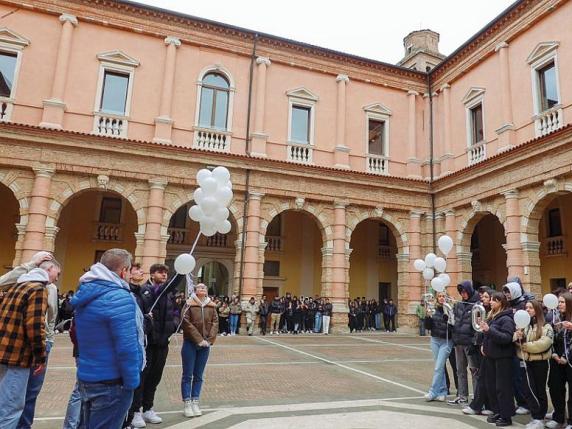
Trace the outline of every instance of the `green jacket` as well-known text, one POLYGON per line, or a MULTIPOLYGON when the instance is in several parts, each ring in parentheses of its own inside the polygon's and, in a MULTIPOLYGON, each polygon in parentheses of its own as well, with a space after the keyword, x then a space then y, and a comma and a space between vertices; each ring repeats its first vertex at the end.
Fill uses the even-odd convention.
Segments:
POLYGON ((416 308, 416 315, 417 315, 419 319, 425 319, 426 317, 426 312, 425 307, 418 304, 416 308))

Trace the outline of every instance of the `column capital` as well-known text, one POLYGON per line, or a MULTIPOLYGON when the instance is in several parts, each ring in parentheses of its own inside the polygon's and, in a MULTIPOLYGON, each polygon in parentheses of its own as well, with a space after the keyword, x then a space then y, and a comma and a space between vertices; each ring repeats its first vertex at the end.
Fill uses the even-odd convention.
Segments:
POLYGON ((48 178, 52 177, 55 173, 55 167, 48 165, 43 165, 39 164, 41 165, 37 165, 32 168, 35 173, 36 177, 48 177, 48 178))
POLYGON ((258 56, 256 60, 256 63, 259 65, 271 66, 271 61, 268 57, 258 56))
POLYGON ((76 16, 71 14, 64 13, 59 16, 59 21, 63 24, 67 23, 65 22, 70 22, 73 26, 77 26, 78 25, 78 21, 76 16))
POLYGON ((444 213, 446 217, 455 216, 455 211, 452 209, 446 209, 445 211, 444 209, 444 213))
POLYGON ((260 201, 265 194, 264 193, 256 192, 249 192, 248 195, 249 200, 256 200, 260 201))
POLYGON ((418 96, 419 94, 418 92, 413 90, 409 90, 407 93, 408 96, 418 96))
POLYGON ((448 90, 452 87, 447 83, 443 84, 440 88, 441 93, 442 92, 446 90, 448 90))
POLYGON ((182 46, 181 45, 181 41, 179 38, 172 36, 167 36, 164 40, 165 45, 172 45, 176 47, 182 46))
POLYGON ((332 256, 334 251, 333 247, 324 247, 320 249, 323 256, 332 256))
POLYGON ((522 248, 524 251, 534 253, 539 253, 540 246, 540 242, 536 241, 523 241, 522 243, 521 241, 522 248))
POLYGON ((430 94, 428 93, 424 93, 423 96, 424 99, 428 99, 430 96, 430 94))
POLYGON ((503 41, 499 43, 495 46, 495 52, 497 52, 501 50, 501 49, 508 48, 509 46, 509 44, 505 41, 503 41))
POLYGON ((159 189, 164 190, 169 182, 164 178, 153 178, 148 180, 149 186, 150 184, 150 189, 159 189))
POLYGON ((424 212, 420 210, 411 210, 410 213, 410 218, 413 219, 420 219, 421 216, 424 212))
POLYGON ((349 204, 350 203, 346 200, 334 200, 334 208, 340 208, 345 209, 349 204))
POLYGON ((338 74, 336 78, 336 82, 341 82, 348 83, 350 79, 349 79, 348 75, 344 74, 338 74))
POLYGON ((436 220, 437 219, 442 219, 444 216, 445 212, 441 211, 436 211, 434 216, 436 220))
POLYGON ((506 199, 511 199, 518 198, 519 194, 519 191, 516 189, 512 189, 501 193, 505 198, 506 199))

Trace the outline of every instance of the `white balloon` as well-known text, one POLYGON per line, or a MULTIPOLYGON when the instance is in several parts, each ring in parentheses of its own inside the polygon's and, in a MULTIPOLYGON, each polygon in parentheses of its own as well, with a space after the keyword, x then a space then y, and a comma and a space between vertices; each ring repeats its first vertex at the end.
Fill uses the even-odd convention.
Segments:
POLYGON ((452 249, 453 247, 453 241, 449 236, 445 235, 442 235, 438 240, 438 246, 440 251, 446 256, 447 256, 452 249))
POLYGON ((231 180, 227 181, 225 185, 223 186, 225 186, 232 190, 233 189, 233 185, 231 181, 229 181, 231 180))
POLYGON ((213 175, 212 174, 210 170, 206 169, 202 169, 197 172, 196 178, 199 185, 200 186, 202 186, 204 179, 209 178, 213 175))
POLYGON ((514 315, 514 320, 517 328, 522 329, 523 329, 529 325, 531 319, 529 314, 524 310, 518 310, 514 315))
POLYGON ((424 260, 420 259, 418 259, 414 261, 414 268, 418 271, 422 272, 426 267, 424 260))
POLYGON ((200 204, 204 198, 205 195, 204 194, 202 189, 201 188, 197 188, 194 192, 193 195, 193 199, 195 202, 195 203, 200 205, 200 204))
POLYGON ((219 187, 218 183, 216 179, 212 177, 208 177, 203 180, 201 187, 205 196, 213 196, 217 191, 219 187))
POLYGON ((174 264, 175 271, 179 274, 185 275, 191 273, 195 267, 196 263, 195 259, 191 254, 186 253, 180 255, 175 259, 174 264))
POLYGON ((424 279, 427 280, 431 280, 434 276, 434 270, 431 268, 425 268, 422 274, 424 279))
POLYGON ((437 257, 434 262, 434 266, 437 272, 444 272, 446 269, 446 262, 444 258, 438 257, 437 257))
POLYGON ((449 286, 451 284, 451 280, 449 275, 445 273, 440 273, 438 277, 443 281, 445 287, 449 286))
POLYGON ((233 193, 231 189, 230 188, 225 186, 226 187, 219 187, 215 195, 215 197, 223 206, 227 207, 229 206, 231 202, 233 197, 233 193))
POLYGON ((217 166, 212 172, 212 176, 216 179, 218 183, 222 186, 226 185, 230 178, 230 173, 228 169, 222 166, 217 166))
POLYGON ((551 310, 557 309, 558 305, 558 298, 556 295, 552 294, 546 294, 543 298, 543 302, 546 307, 551 310))
POLYGON ((220 206, 217 200, 212 196, 208 196, 210 197, 204 197, 200 204, 200 206, 205 215, 210 216, 217 210, 220 206))
POLYGON ((230 213, 227 207, 218 207, 212 216, 215 221, 219 224, 223 221, 228 219, 228 217, 230 213))
POLYGON ((216 228, 216 226, 209 224, 205 224, 201 223, 200 230, 200 232, 204 235, 208 237, 215 235, 217 231, 216 228))
POLYGON ((425 257, 425 263, 427 267, 431 268, 435 265, 434 264, 436 258, 436 255, 433 253, 428 253, 425 257))
POLYGON ((197 222, 201 222, 205 215, 201 208, 197 205, 193 205, 189 210, 189 216, 192 220, 197 222))
POLYGON ((438 277, 434 277, 431 281, 431 287, 437 292, 443 292, 445 288, 445 286, 443 280, 438 277))
POLYGON ((217 231, 222 234, 226 234, 230 232, 232 227, 231 223, 227 220, 225 220, 220 223, 219 223, 217 227, 217 231))

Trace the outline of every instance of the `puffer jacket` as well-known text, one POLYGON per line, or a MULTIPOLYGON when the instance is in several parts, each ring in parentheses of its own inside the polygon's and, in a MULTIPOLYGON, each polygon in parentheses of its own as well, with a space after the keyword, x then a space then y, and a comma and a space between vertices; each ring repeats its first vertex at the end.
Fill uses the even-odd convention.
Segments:
MULTIPOLYGON (((180 321, 178 313, 178 308, 175 302, 175 297, 173 292, 170 290, 159 299, 152 312, 152 328, 147 337, 148 344, 163 347, 168 346, 171 335, 174 334, 180 321)), ((143 297, 149 293, 151 297, 151 307, 163 289, 170 283, 167 282, 157 289, 149 281, 141 286, 140 293, 143 297)))
POLYGON ((515 330, 515 323, 513 317, 513 311, 509 308, 496 315, 493 319, 488 321, 489 327, 488 331, 484 332, 483 341, 483 352, 486 357, 493 359, 510 358, 514 356, 515 352, 515 348, 513 342, 513 337, 515 330))
POLYGON ((432 337, 443 339, 452 339, 452 326, 449 322, 449 317, 444 311, 442 306, 438 305, 435 307, 435 311, 432 317, 426 317, 424 320, 426 329, 430 329, 432 337))
POLYGON ((515 332, 513 339, 516 345, 516 353, 519 358, 528 361, 534 361, 549 360, 552 353, 552 346, 554 333, 550 324, 546 323, 542 328, 542 335, 540 339, 536 339, 538 326, 536 324, 527 326, 524 331, 525 336, 522 341, 517 340, 515 332))
POLYGON ((188 307, 183 317, 182 327, 184 340, 188 340, 197 345, 204 340, 208 341, 211 346, 215 342, 218 331, 218 318, 215 304, 208 297, 202 302, 193 294, 187 302, 188 307))
POLYGON ((453 340, 455 345, 472 345, 474 341, 475 332, 472 326, 472 316, 473 304, 474 304, 480 301, 479 293, 474 290, 467 301, 460 301, 455 304, 453 310, 455 318, 455 324, 453 328, 453 340))
POLYGON ((236 303, 231 303, 229 306, 231 315, 240 315, 242 312, 242 307, 240 303, 234 304, 236 303))
POLYGON ((246 317, 246 318, 251 320, 256 318, 256 314, 258 311, 258 307, 256 303, 252 303, 248 302, 244 304, 242 308, 245 313, 246 317))
POLYGON ((142 339, 142 316, 127 284, 98 262, 82 279, 95 271, 94 267, 99 266, 99 272, 105 274, 96 278, 92 275, 89 281, 81 283, 79 289, 71 301, 75 311, 74 321, 80 354, 78 359, 77 378, 84 382, 95 382, 121 379, 125 389, 134 389, 139 386, 144 357, 142 339), (141 319, 141 327, 135 322, 141 319))

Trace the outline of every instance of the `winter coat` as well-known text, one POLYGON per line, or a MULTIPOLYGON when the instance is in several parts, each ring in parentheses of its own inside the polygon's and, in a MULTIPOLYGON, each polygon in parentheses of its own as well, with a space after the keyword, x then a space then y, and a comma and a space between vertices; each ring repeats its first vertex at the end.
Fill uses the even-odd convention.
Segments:
POLYGON ((515 353, 515 348, 513 342, 513 337, 515 330, 515 324, 512 309, 507 309, 496 315, 493 319, 488 321, 489 327, 488 331, 484 332, 483 341, 483 352, 485 356, 492 359, 509 358, 513 357, 515 353))
POLYGON ((151 335, 153 330, 153 320, 149 314, 154 301, 153 293, 148 289, 143 289, 142 286, 137 285, 133 284, 129 284, 129 288, 135 299, 141 311, 144 316, 144 332, 146 336, 151 335))
POLYGON ((475 332, 472 326, 472 315, 473 305, 481 300, 478 292, 474 291, 467 301, 459 301, 454 305, 453 310, 455 321, 453 329, 453 341, 455 345, 472 345, 475 336, 475 332))
POLYGON ((240 303, 234 304, 236 303, 231 303, 229 306, 231 315, 240 315, 242 312, 242 307, 240 303))
POLYGON ((218 310, 218 314, 220 318, 224 318, 225 319, 229 317, 230 311, 230 309, 227 305, 226 309, 225 307, 220 307, 218 310))
POLYGON ((554 328, 553 352, 557 354, 558 356, 566 358, 568 362, 572 362, 572 332, 564 328, 560 325, 554 328), (566 357, 566 351, 568 351, 568 355, 566 357))
POLYGON ((324 306, 324 316, 328 316, 330 317, 332 316, 333 306, 331 303, 326 303, 324 306))
POLYGON ((395 305, 393 304, 387 304, 384 309, 384 315, 391 317, 395 316, 397 312, 397 309, 395 305))
MULTIPOLYGON (((170 337, 176 330, 179 323, 178 307, 175 302, 175 297, 173 291, 168 291, 162 296, 152 312, 152 329, 150 334, 147 338, 148 344, 163 347, 168 346, 170 337)), ((141 293, 144 297, 148 294, 152 297, 151 306, 169 282, 162 285, 157 289, 149 281, 141 287, 141 293)))
POLYGON ((182 325, 184 339, 192 342, 197 345, 204 340, 208 341, 211 346, 215 342, 218 331, 218 318, 215 304, 207 297, 202 303, 194 293, 188 301, 188 307, 184 315, 182 325))
POLYGON ((272 301, 270 308, 270 312, 273 314, 280 314, 284 312, 284 307, 282 303, 278 300, 276 299, 272 301))
POLYGON ((435 307, 435 311, 432 317, 425 317, 425 327, 431 331, 431 336, 436 338, 447 339, 452 339, 452 326, 449 322, 449 317, 444 311, 442 306, 439 305, 435 307))
POLYGON ((244 304, 242 308, 245 313, 247 320, 253 320, 256 318, 256 314, 258 311, 258 307, 256 303, 252 303, 248 302, 244 304))
POLYGON ((269 313, 269 304, 265 301, 260 301, 258 308, 259 308, 259 315, 263 317, 267 316, 269 313))
POLYGON ((536 339, 536 335, 538 327, 536 324, 527 326, 524 331, 525 336, 520 342, 516 337, 516 333, 514 334, 513 339, 516 345, 516 353, 519 358, 528 361, 534 361, 549 360, 551 356, 554 333, 551 325, 546 322, 542 329, 542 335, 540 339, 536 339))
POLYGON ((125 389, 136 389, 140 383, 140 376, 144 362, 144 352, 142 340, 142 316, 126 282, 122 280, 100 263, 97 263, 80 279, 81 283, 79 289, 71 301, 75 311, 75 323, 79 352, 77 376, 80 381, 92 383, 120 379, 125 389), (141 325, 136 321, 141 319, 141 325))

